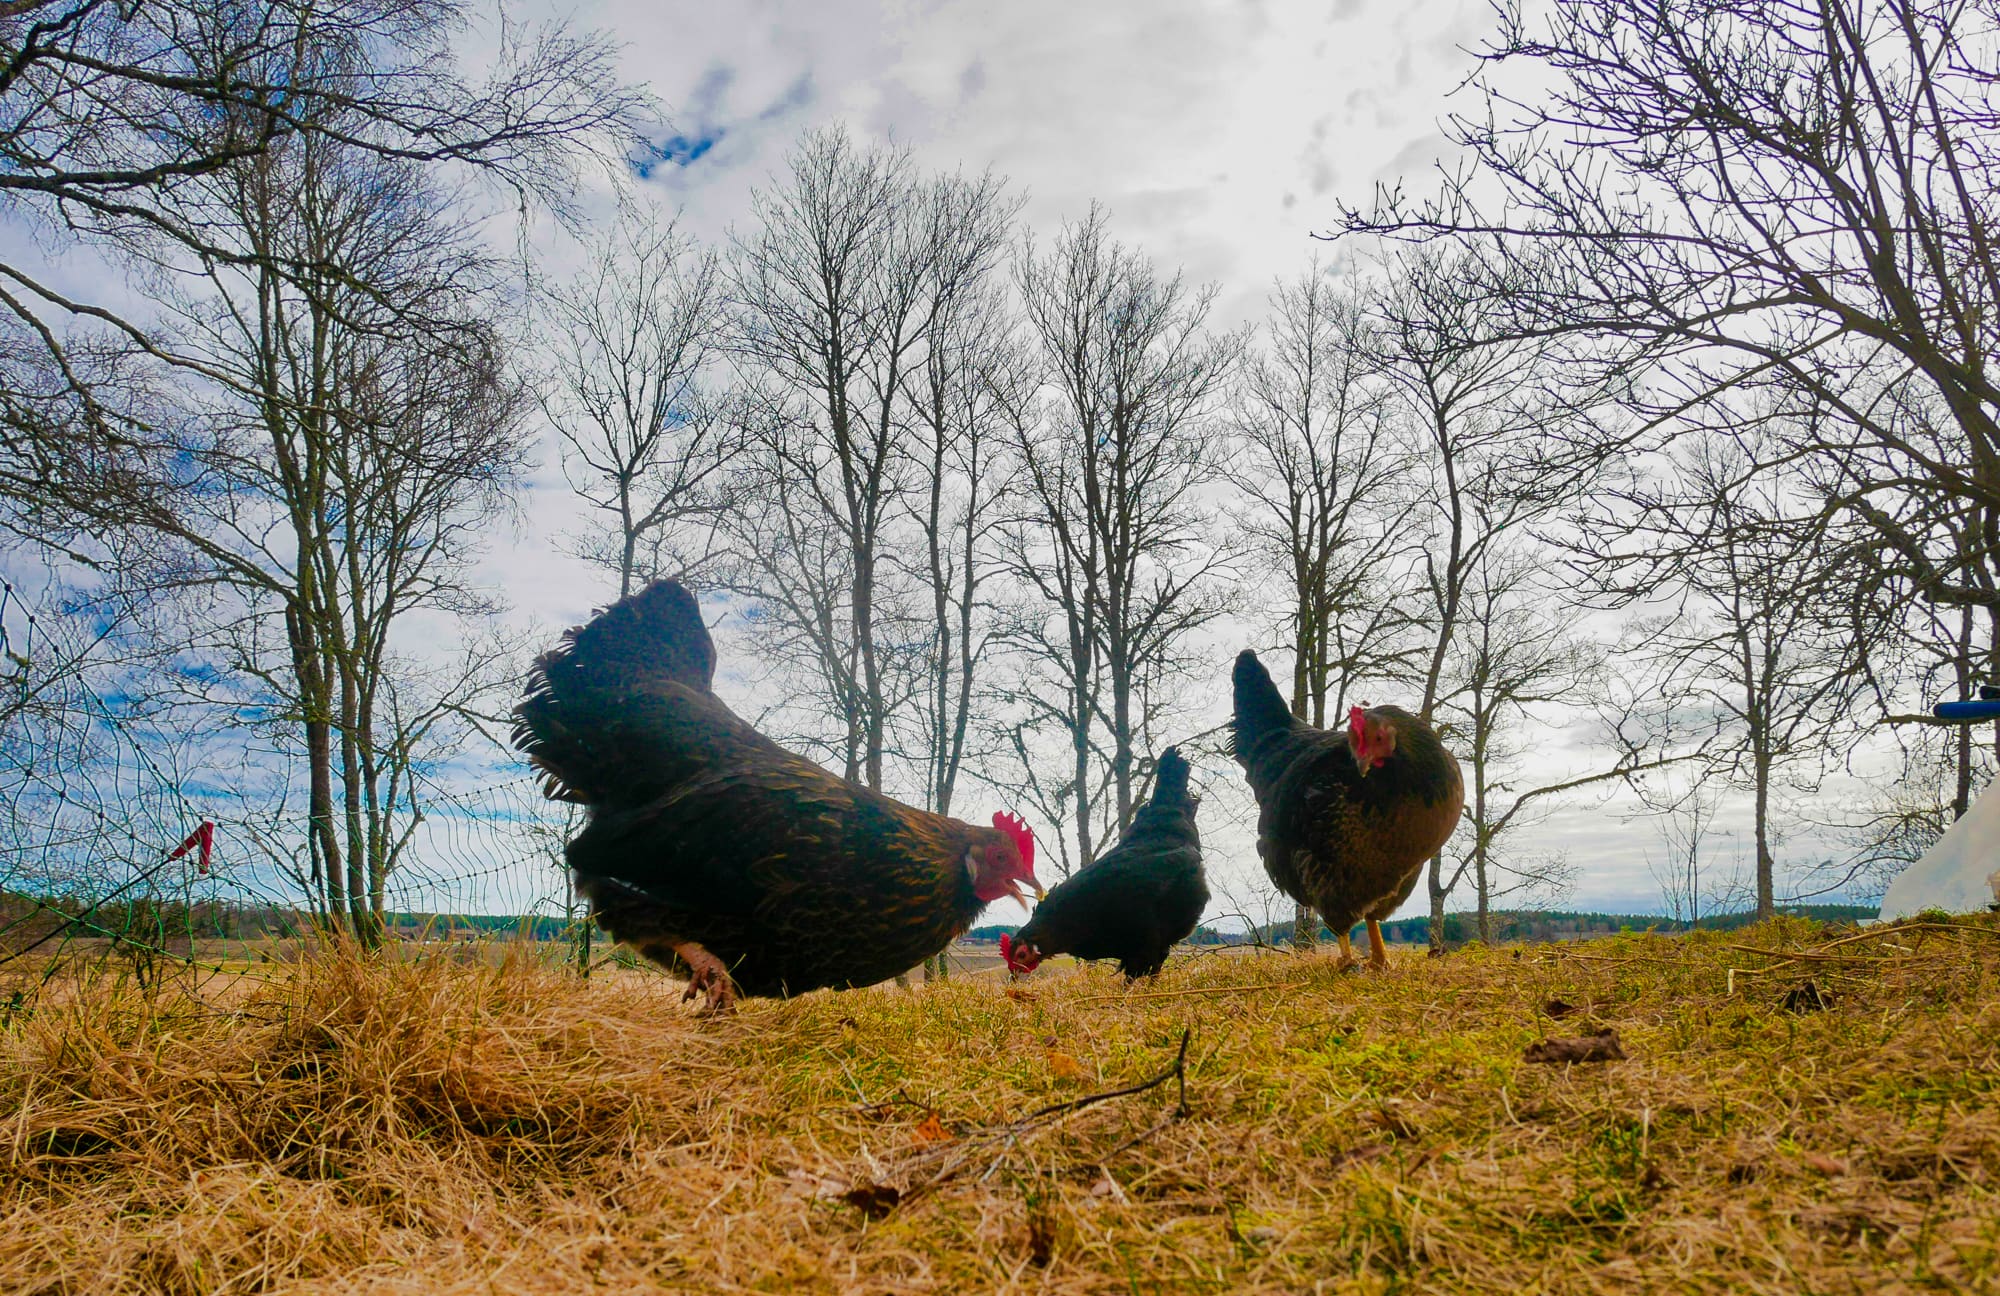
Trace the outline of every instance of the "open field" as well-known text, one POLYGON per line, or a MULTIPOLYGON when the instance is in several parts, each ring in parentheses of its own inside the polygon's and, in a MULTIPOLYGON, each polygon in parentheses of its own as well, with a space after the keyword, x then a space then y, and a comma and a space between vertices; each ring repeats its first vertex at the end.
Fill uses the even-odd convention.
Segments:
POLYGON ((667 978, 625 971, 580 981, 530 962, 380 961, 324 956, 140 992, 124 973, 66 974, 44 985, 0 985, 0 1291, 40 1293, 322 1291, 1375 1292, 2000 1290, 2000 920, 1965 920, 1854 932, 1788 921, 1735 933, 1480 950, 1437 961, 1399 952, 1388 976, 1337 975, 1325 963, 1259 953, 1178 959, 1155 984, 1131 988, 1098 968, 1044 976, 1011 990, 989 973, 927 986, 752 1002, 729 1020, 695 1019, 667 978), (1531 1044, 1613 1028, 1625 1060, 1550 1064, 1523 1060, 1531 1044), (1079 1103, 1157 1077, 1144 1091, 1079 1103))

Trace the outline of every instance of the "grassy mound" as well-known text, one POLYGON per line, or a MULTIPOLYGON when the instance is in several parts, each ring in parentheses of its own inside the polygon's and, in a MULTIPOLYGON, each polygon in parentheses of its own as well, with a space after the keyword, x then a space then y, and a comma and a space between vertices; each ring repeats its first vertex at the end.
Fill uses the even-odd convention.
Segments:
POLYGON ((1388 976, 1348 975, 1286 955, 1221 953, 1177 960, 1156 983, 1128 989, 1105 969, 1046 974, 1013 989, 990 977, 750 1004, 726 1021, 692 1018, 671 980, 628 972, 584 982, 528 963, 374 962, 334 956, 145 993, 110 974, 58 976, 0 1018, 0 1290, 23 1293, 632 1290, 880 1292, 1902 1291, 2000 1288, 2000 921, 1952 920, 1850 932, 1787 920, 1741 932, 1398 958, 1388 976), (1536 1063, 1525 1056, 1549 1038, 1583 1038, 1622 1060, 1536 1063))

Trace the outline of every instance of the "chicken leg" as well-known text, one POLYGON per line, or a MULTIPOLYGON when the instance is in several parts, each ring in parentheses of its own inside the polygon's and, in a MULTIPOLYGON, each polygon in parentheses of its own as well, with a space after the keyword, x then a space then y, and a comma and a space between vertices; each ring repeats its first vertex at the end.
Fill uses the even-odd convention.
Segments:
POLYGON ((1365 921, 1370 948, 1369 966, 1376 971, 1386 971, 1386 949, 1377 918, 1367 917, 1365 921))
POLYGON ((1360 964, 1352 948, 1350 935, 1347 929, 1336 932, 1340 955, 1337 965, 1337 971, 1346 972, 1354 969, 1360 964))
POLYGON ((701 1012, 706 1015, 721 1014, 731 1010, 739 996, 725 964, 715 955, 695 941, 677 941, 670 944, 671 952, 690 969, 689 984, 682 1001, 692 1000, 698 995, 706 994, 706 1002, 701 1012))

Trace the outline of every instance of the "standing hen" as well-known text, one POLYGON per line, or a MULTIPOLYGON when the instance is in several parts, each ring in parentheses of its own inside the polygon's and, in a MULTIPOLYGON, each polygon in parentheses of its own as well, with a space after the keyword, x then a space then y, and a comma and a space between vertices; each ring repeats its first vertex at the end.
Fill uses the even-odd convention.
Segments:
POLYGON ((988 828, 920 811, 831 774, 758 733, 710 691, 716 655, 694 597, 678 583, 663 580, 614 604, 537 661, 518 712, 513 740, 547 776, 547 795, 587 806, 586 826, 568 846, 567 861, 602 926, 649 958, 690 974, 689 998, 705 991, 710 1009, 726 1008, 737 994, 782 995, 880 982, 943 950, 994 899, 1035 890, 1032 834, 1018 819, 999 813, 988 828))
POLYGON ((1343 968, 1355 965, 1349 934, 1356 921, 1366 920, 1372 968, 1385 968, 1386 956, 1379 926, 1409 895, 1426 860, 1442 847, 1457 825, 1464 798, 1459 766, 1427 723, 1396 706, 1353 707, 1346 734, 1319 729, 1294 718, 1254 652, 1244 650, 1234 665, 1233 747, 1260 805, 1258 850, 1273 881, 1294 900, 1315 907, 1338 937, 1343 968))
POLYGON ((1197 801, 1188 794, 1189 765, 1172 747, 1160 756, 1154 791, 1148 803, 1139 809, 1116 847, 1053 889, 1037 906, 1031 918, 1012 938, 1002 936, 1002 954, 1011 971, 1029 973, 1046 956, 1063 952, 1087 959, 1116 959, 1127 977, 1151 976, 1159 971, 1171 946, 1193 931, 1209 898, 1194 819, 1197 801))

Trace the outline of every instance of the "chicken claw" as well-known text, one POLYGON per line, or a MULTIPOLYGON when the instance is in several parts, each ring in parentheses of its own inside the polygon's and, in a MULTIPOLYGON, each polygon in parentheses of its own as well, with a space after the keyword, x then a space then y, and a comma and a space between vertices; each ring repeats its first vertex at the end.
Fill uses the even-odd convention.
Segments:
POLYGON ((723 962, 697 942, 685 941, 672 945, 674 953, 690 970, 689 984, 683 996, 684 1003, 704 994, 708 1000, 701 1011, 702 1015, 718 1015, 732 1011, 738 998, 738 993, 723 962))

